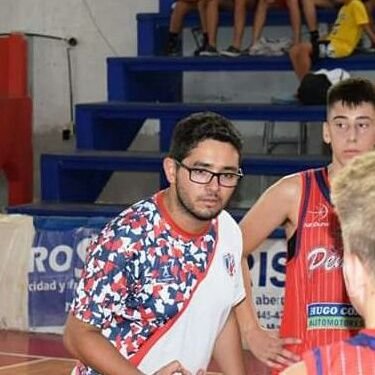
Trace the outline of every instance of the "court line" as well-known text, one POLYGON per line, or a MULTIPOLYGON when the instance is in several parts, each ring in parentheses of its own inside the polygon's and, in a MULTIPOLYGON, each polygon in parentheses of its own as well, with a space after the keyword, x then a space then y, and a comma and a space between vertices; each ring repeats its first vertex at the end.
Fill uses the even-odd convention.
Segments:
POLYGON ((25 354, 20 353, 6 352, 0 351, 0 355, 6 355, 10 356, 19 357, 32 358, 53 360, 62 361, 69 361, 76 362, 77 360, 73 358, 61 357, 54 357, 37 355, 25 354))
POLYGON ((37 363, 41 363, 49 361, 49 359, 45 358, 41 359, 37 359, 33 361, 27 362, 22 362, 15 364, 3 366, 0 366, 0 372, 2 372, 2 370, 15 368, 20 367, 22 367, 27 366, 31 364, 33 365, 37 363))

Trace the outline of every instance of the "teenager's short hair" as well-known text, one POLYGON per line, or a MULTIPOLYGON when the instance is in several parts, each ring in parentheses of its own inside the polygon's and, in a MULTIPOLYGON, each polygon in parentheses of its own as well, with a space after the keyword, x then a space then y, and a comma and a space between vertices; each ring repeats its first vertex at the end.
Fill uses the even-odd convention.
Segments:
POLYGON ((343 168, 333 180, 331 191, 332 201, 340 220, 342 230, 345 249, 356 254, 361 259, 363 263, 367 265, 367 269, 375 276, 375 230, 374 226, 375 220, 375 151, 371 151, 353 159, 348 165, 343 168))
POLYGON ((341 81, 336 84, 332 85, 329 89, 327 95, 327 108, 330 109, 335 103, 340 102, 344 105, 351 107, 355 107, 363 103, 368 103, 372 104, 375 109, 375 89, 374 85, 370 80, 362 78, 357 77, 353 77, 341 81))
POLYGON ((176 126, 173 133, 169 155, 172 158, 176 160, 181 161, 186 158, 195 147, 201 142, 205 140, 211 139, 231 144, 237 151, 241 160, 242 152, 242 138, 240 133, 228 119, 218 114, 211 112, 198 112, 200 113, 195 113, 179 121, 176 126))

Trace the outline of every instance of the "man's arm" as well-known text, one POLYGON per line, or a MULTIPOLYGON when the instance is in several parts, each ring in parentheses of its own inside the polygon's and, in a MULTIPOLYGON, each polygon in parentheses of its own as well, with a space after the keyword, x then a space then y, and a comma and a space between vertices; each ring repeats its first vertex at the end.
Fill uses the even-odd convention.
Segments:
MULTIPOLYGON (((104 374, 111 375, 143 375, 131 362, 124 358, 114 346, 101 334, 99 329, 86 323, 82 322, 69 313, 65 328, 64 337, 64 343, 67 349, 76 357, 85 364, 104 374)), ((171 375, 177 373, 183 375, 191 375, 191 373, 182 366, 180 362, 176 361, 172 361, 155 373, 154 375, 171 375)), ((202 375, 205 373, 201 371, 196 375, 202 375)))
POLYGON ((119 352, 101 333, 99 329, 89 324, 82 322, 71 314, 69 314, 66 324, 64 334, 64 343, 67 349, 75 356, 86 365, 90 366, 100 373, 115 375, 121 375, 125 374, 134 375, 140 375, 143 373, 138 370, 127 360, 122 356, 119 352))
POLYGON ((284 345, 298 343, 301 341, 296 338, 279 338, 272 332, 264 330, 260 325, 252 299, 251 277, 247 262, 247 258, 269 235, 274 230, 283 224, 289 236, 296 230, 298 220, 299 202, 299 198, 301 194, 300 179, 300 175, 293 175, 282 179, 275 184, 265 192, 243 219, 240 224, 243 235, 243 250, 242 269, 246 293, 246 297, 240 304, 236 306, 235 312, 240 326, 241 335, 247 346, 258 359, 270 367, 278 368, 293 363, 300 358, 288 350, 284 349, 284 345))
POLYGON ((374 46, 375 44, 375 34, 370 25, 371 24, 366 24, 362 26, 365 32, 369 38, 371 42, 372 46, 374 46))
POLYGON ((240 336, 236 319, 232 310, 221 332, 217 338, 216 341, 213 353, 213 357, 218 364, 224 375, 245 375, 245 369, 240 336))

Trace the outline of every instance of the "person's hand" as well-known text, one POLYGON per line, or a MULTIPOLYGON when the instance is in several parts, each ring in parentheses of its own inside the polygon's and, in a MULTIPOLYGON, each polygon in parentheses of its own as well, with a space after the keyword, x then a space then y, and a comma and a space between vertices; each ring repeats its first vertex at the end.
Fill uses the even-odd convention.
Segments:
MULTIPOLYGON (((181 363, 180 362, 176 360, 169 363, 163 367, 153 374, 154 375, 171 375, 175 374, 182 375, 192 375, 192 373, 183 367, 181 363)), ((206 372, 204 370, 200 370, 195 374, 198 375, 205 375, 206 372)))
POLYGON ((254 356, 260 361, 269 367, 277 369, 283 368, 299 361, 300 357, 294 353, 284 348, 285 345, 296 344, 301 343, 301 340, 296 338, 278 338, 277 332, 265 330, 259 326, 248 331, 245 338, 248 347, 254 356))

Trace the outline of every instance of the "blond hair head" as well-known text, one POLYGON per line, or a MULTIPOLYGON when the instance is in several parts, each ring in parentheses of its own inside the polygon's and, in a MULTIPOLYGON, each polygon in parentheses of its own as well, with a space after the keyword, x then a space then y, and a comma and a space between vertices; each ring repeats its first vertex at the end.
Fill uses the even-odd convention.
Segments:
POLYGON ((375 151, 371 151, 353 159, 347 166, 343 168, 333 180, 331 190, 331 197, 340 221, 341 225, 345 251, 350 251, 358 256, 369 271, 375 278, 375 151))

